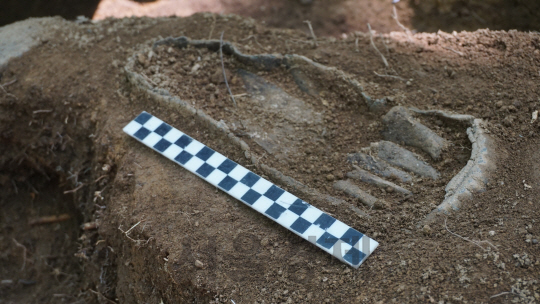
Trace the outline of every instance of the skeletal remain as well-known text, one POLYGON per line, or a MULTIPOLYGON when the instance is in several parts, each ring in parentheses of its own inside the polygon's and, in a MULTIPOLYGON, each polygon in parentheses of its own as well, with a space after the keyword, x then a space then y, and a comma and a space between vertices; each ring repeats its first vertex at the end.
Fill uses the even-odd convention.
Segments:
POLYGON ((411 111, 404 107, 398 106, 399 107, 394 107, 383 117, 383 121, 386 127, 382 134, 385 139, 391 141, 399 143, 400 141, 406 145, 419 148, 429 154, 433 159, 438 160, 442 150, 447 146, 448 142, 430 129, 416 120, 411 114, 411 111))
POLYGON ((397 185, 391 182, 385 180, 362 169, 357 168, 357 170, 347 173, 347 177, 374 185, 380 188, 387 189, 391 189, 402 194, 411 196, 412 192, 397 185))
POLYGON ((410 183, 412 180, 412 176, 409 174, 399 169, 393 167, 385 161, 360 152, 348 155, 348 161, 353 164, 357 164, 361 167, 376 174, 386 178, 396 179, 404 183, 410 183))
POLYGON ((361 202, 367 206, 377 209, 381 209, 389 205, 385 201, 377 198, 364 191, 357 186, 345 180, 340 180, 333 184, 335 189, 343 191, 348 194, 356 198, 361 202))
MULTIPOLYGON (((384 208, 388 203, 371 195, 360 188, 362 183, 391 187, 395 192, 406 193, 406 185, 415 182, 416 176, 440 179, 440 173, 406 147, 410 146, 422 150, 435 160, 442 158, 444 149, 451 143, 420 122, 421 115, 435 116, 445 121, 457 122, 468 127, 467 132, 472 148, 470 159, 465 167, 449 181, 445 189, 446 195, 443 202, 428 216, 428 220, 441 211, 445 213, 459 209, 463 200, 486 188, 489 173, 495 166, 494 143, 485 130, 483 121, 468 115, 454 114, 438 110, 424 111, 412 108, 394 107, 383 117, 384 129, 382 135, 385 140, 371 145, 361 152, 350 154, 347 160, 361 169, 347 174, 352 180, 335 182, 334 187, 356 198, 368 206, 384 208)), ((285 67, 301 90, 312 96, 316 96, 320 92, 338 87, 348 100, 359 100, 370 112, 378 114, 388 110, 386 98, 374 99, 367 95, 356 78, 334 67, 325 66, 304 56, 293 54, 284 55, 272 54, 244 55, 232 43, 215 40, 191 40, 185 37, 163 39, 154 43, 154 47, 164 44, 182 49, 189 46, 217 51, 222 47, 223 54, 230 56, 239 62, 257 71, 267 71, 285 67)), ((202 109, 198 109, 156 85, 151 85, 144 76, 137 73, 134 68, 137 60, 136 55, 129 58, 125 68, 128 80, 136 87, 144 91, 154 99, 179 104, 181 110, 207 122, 216 129, 225 132, 233 143, 243 150, 246 157, 258 166, 260 161, 250 150, 248 145, 229 130, 226 126, 216 121, 205 113, 202 109)), ((285 181, 291 179, 275 169, 260 163, 262 169, 268 174, 275 170, 285 181)), ((276 140, 275 151, 284 150, 283 144, 276 140)), ((350 205, 351 210, 362 216, 361 211, 354 206, 350 205)), ((328 196, 326 201, 339 201, 340 199, 328 196)), ((282 113, 286 116, 294 113, 286 110, 282 113)), ((273 150, 268 144, 265 149, 273 150)), ((315 193, 314 188, 307 191, 315 193)), ((308 110, 303 115, 309 114, 308 110)))
POLYGON ((371 149, 377 152, 378 157, 389 163, 407 171, 412 172, 424 177, 428 177, 436 180, 441 175, 435 169, 425 162, 419 159, 414 153, 391 142, 385 141, 381 141, 376 143, 371 143, 371 149))

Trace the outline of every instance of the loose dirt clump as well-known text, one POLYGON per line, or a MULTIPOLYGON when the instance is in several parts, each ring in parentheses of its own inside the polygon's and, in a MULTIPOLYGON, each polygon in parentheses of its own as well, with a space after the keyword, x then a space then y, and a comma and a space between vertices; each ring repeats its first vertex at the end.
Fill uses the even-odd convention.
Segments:
POLYGON ((273 303, 336 302, 343 303, 430 302, 441 303, 533 302, 539 300, 538 188, 538 120, 530 121, 539 106, 540 36, 536 33, 480 31, 456 33, 420 34, 392 33, 373 40, 390 65, 386 67, 365 33, 343 39, 319 38, 316 48, 304 33, 270 29, 240 17, 199 14, 189 18, 107 20, 94 24, 76 24, 60 21, 52 37, 20 58, 12 59, 2 73, 0 84, 6 84, 0 92, 0 139, 4 148, 0 157, 2 250, 0 294, 3 302, 138 302, 175 303, 244 302, 273 303), (464 166, 470 152, 464 127, 429 118, 422 121, 439 135, 455 143, 437 161, 413 148, 441 172, 441 181, 417 180, 411 189, 415 195, 406 199, 368 187, 391 204, 388 208, 371 210, 332 187, 336 177, 341 179, 352 168, 346 156, 381 139, 381 113, 370 112, 364 100, 351 98, 330 77, 317 95, 301 91, 285 67, 260 72, 225 55, 224 62, 237 106, 233 105, 221 75, 221 60, 215 50, 161 46, 153 48, 152 43, 165 37, 183 35, 195 39, 218 39, 223 30, 226 38, 245 53, 298 54, 351 75, 371 98, 387 100, 388 104, 469 114, 486 120, 486 129, 497 144, 497 164, 486 190, 463 204, 463 210, 416 227, 444 197, 444 184, 464 166), (121 128, 144 109, 244 166, 277 183, 262 167, 268 165, 322 193, 346 201, 370 215, 361 217, 347 208, 318 199, 309 202, 382 243, 358 271, 350 268, 121 133, 121 128), (137 58, 137 72, 146 75, 153 88, 164 89, 224 124, 248 144, 252 155, 259 159, 258 167, 226 135, 180 105, 161 101, 128 80, 124 67, 130 58, 137 58), (271 107, 255 97, 261 78, 286 94, 291 102, 271 107), (28 221, 45 216, 69 214, 67 221, 31 226, 28 221), (280 135, 269 139, 255 135, 270 131, 280 135), (302 121, 287 107, 290 103, 300 110, 302 121), (291 147, 286 151, 280 141, 291 147))

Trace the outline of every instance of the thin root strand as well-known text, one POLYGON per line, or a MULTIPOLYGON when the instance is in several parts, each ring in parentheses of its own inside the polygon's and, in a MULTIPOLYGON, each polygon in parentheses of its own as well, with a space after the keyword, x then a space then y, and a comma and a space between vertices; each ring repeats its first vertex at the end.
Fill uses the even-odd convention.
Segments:
POLYGON ((481 241, 475 240, 470 240, 470 239, 457 234, 449 230, 449 229, 447 226, 447 218, 445 218, 444 225, 445 225, 445 229, 451 234, 466 241, 470 242, 482 249, 482 250, 487 251, 490 247, 498 251, 498 248, 490 242, 486 240, 481 241), (488 246, 486 248, 480 245, 481 244, 487 244, 488 246))
POLYGON ((222 52, 223 46, 223 40, 224 32, 222 32, 220 38, 220 56, 222 69, 224 80, 230 96, 231 96, 233 103, 236 108, 237 105, 234 96, 232 93, 227 80, 227 76, 225 70, 223 56, 223 50, 222 52))
POLYGON ((386 59, 382 53, 379 50, 375 44, 373 39, 373 35, 371 27, 369 23, 367 23, 368 28, 369 32, 370 42, 372 46, 381 57, 384 64, 388 69, 389 65, 386 59))

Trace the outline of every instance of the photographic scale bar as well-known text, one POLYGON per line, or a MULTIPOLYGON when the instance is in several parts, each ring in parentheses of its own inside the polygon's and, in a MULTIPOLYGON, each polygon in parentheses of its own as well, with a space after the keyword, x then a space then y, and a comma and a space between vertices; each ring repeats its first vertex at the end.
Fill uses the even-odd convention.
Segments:
POLYGON ((124 127, 123 131, 149 147, 237 199, 286 228, 352 267, 358 268, 362 263, 378 246, 377 242, 324 212, 300 199, 201 143, 159 119, 146 112, 142 113, 124 127))

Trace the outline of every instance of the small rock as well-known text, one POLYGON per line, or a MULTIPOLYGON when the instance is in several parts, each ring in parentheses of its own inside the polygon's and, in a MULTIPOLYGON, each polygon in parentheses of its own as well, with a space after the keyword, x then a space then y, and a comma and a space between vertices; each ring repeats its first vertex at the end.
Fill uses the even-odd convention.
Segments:
POLYGON ((147 68, 150 64, 146 57, 142 54, 140 52, 137 56, 137 60, 139 63, 139 64, 145 68, 147 68))
POLYGON ((201 65, 197 63, 191 68, 191 73, 193 73, 200 69, 201 65))
POLYGON ((432 228, 428 225, 424 225, 423 229, 422 230, 425 235, 431 235, 433 231, 432 228))
POLYGON ((201 261, 197 260, 195 261, 195 265, 197 268, 201 268, 201 270, 204 266, 204 265, 201 261))
POLYGON ((535 110, 532 114, 531 124, 532 123, 534 123, 538 118, 538 110, 535 110))
POLYGON ((199 222, 197 220, 194 225, 196 226, 194 227, 198 227, 199 226, 199 222))
POLYGON ((509 127, 513 125, 514 123, 515 117, 511 115, 506 116, 503 120, 503 125, 507 127, 509 127))
POLYGON ((262 239, 260 243, 262 247, 263 246, 267 246, 269 243, 268 237, 267 239, 266 237, 262 239))
POLYGON ((538 244, 540 242, 536 239, 532 239, 532 243, 534 244, 538 244))
POLYGON ((328 174, 326 177, 327 180, 329 181, 333 181, 335 178, 333 174, 328 174))
MULTIPOLYGON (((215 72, 210 78, 210 81, 215 84, 217 84, 224 83, 225 81, 223 75, 223 71, 221 68, 217 68, 215 72)), ((229 70, 225 68, 225 72, 227 76, 227 81, 230 82, 231 78, 231 74, 229 70)))
POLYGON ((490 231, 487 233, 491 236, 493 236, 497 233, 494 231, 490 231))
POLYGON ((111 63, 114 68, 117 68, 121 66, 121 64, 119 60, 113 60, 112 63, 111 63))

